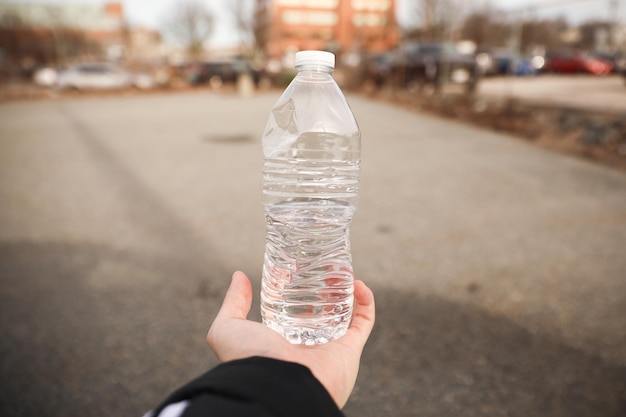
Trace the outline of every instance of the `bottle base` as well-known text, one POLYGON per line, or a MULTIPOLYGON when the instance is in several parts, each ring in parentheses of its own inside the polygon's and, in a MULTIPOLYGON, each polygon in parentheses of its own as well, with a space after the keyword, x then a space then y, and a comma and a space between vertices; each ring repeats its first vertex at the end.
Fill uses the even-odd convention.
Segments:
POLYGON ((274 321, 266 319, 262 320, 266 326, 280 334, 288 341, 292 344, 311 346, 324 344, 337 339, 345 335, 349 326, 349 323, 341 323, 341 325, 333 328, 317 328, 295 327, 288 327, 282 326, 274 321))

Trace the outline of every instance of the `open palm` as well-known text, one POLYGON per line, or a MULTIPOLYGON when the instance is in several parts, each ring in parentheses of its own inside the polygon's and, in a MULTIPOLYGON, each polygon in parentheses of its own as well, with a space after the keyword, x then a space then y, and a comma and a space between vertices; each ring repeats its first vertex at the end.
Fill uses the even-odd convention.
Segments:
POLYGON ((228 361, 255 356, 260 356, 297 363, 308 367, 330 394, 340 408, 345 405, 356 381, 362 351, 374 325, 375 315, 374 295, 362 281, 355 281, 355 306, 351 324, 346 334, 337 340, 321 345, 312 346, 293 345, 277 333, 260 323, 246 320, 252 304, 252 287, 248 278, 242 271, 234 273, 223 303, 207 335, 207 342, 220 361, 228 361))

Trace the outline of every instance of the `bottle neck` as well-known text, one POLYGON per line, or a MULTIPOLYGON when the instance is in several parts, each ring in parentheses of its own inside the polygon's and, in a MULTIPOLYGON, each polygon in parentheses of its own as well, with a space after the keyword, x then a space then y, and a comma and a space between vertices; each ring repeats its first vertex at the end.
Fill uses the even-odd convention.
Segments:
POLYGON ((333 71, 333 67, 317 64, 307 64, 303 65, 300 65, 296 67, 298 74, 305 73, 313 73, 322 75, 326 74, 330 75, 333 71))

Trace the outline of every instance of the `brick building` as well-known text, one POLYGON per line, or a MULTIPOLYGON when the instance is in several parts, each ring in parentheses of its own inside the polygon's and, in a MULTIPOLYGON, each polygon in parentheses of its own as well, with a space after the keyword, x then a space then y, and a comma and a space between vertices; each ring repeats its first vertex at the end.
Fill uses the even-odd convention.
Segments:
POLYGON ((257 0, 255 11, 255 36, 258 44, 270 58, 281 58, 298 50, 311 49, 329 50, 339 54, 355 49, 371 52, 385 51, 397 45, 399 36, 395 15, 395 0, 257 0))
POLYGON ((37 3, 25 1, 18 3, 14 2, 0 3, 0 27, 60 28, 65 28, 80 31, 90 40, 110 43, 122 41, 124 26, 124 17, 123 6, 121 2, 108 2, 103 5, 85 4, 66 4, 62 2, 56 3, 37 3))
POLYGON ((125 29, 122 4, 118 2, 113 2, 102 5, 52 3, 38 3, 25 1, 0 3, 0 49, 2 53, 0 57, 0 77, 8 77, 18 75, 26 76, 40 65, 64 65, 70 61, 84 57, 106 56, 119 57, 123 53, 125 37, 125 29))
POLYGON ((122 1, 111 1, 100 4, 81 4, 67 3, 60 0, 58 3, 12 2, 0 3, 0 77, 20 73, 27 74, 38 66, 47 65, 62 66, 78 60, 98 59, 142 61, 153 61, 161 57, 160 43, 160 33, 142 28, 131 28, 127 26, 122 1))

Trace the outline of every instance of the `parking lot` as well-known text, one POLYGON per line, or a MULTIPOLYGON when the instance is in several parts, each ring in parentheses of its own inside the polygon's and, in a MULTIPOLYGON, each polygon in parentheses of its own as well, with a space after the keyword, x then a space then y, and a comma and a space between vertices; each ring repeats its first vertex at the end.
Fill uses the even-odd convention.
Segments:
MULTIPOLYGON (((234 94, 195 91, 183 93, 140 93, 10 102, 0 105, 0 320, 3 379, 0 414, 8 416, 55 415, 140 415, 180 384, 216 363, 203 339, 235 268, 249 273, 258 294, 265 228, 260 203, 261 154, 259 138, 277 92, 258 93, 247 100, 234 94)), ((377 297, 378 321, 365 353, 360 377, 345 414, 352 416, 482 416, 486 415, 615 416, 626 413, 626 309, 623 248, 626 236, 626 175, 577 158, 546 151, 509 136, 351 95, 349 99, 363 132, 362 194, 351 232, 355 273, 372 287, 377 297)), ((259 317, 256 299, 252 318, 259 317)))

